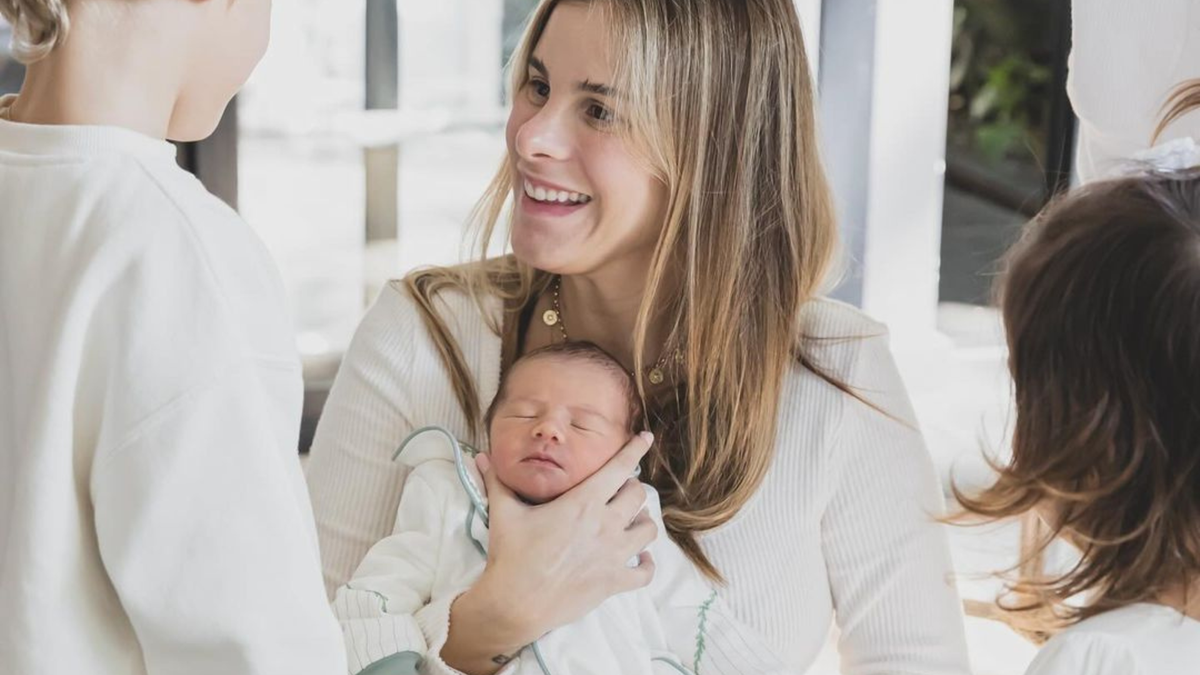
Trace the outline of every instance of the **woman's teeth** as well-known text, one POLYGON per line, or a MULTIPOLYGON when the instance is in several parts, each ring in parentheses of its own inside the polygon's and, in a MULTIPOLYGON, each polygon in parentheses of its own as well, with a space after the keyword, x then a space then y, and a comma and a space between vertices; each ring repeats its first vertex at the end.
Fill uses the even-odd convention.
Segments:
POLYGON ((535 187, 529 182, 525 180, 524 185, 525 194, 535 201, 550 203, 579 204, 585 204, 591 201, 591 197, 585 194, 564 191, 548 190, 540 186, 535 187))

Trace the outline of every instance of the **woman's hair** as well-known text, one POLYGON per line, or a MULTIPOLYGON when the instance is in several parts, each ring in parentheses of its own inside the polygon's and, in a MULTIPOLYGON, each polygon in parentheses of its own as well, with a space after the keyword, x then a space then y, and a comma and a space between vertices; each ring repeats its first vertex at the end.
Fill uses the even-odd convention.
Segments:
POLYGON ((67 6, 68 0, 0 0, 0 15, 13 27, 13 54, 17 61, 30 64, 43 58, 65 39, 69 25, 67 6))
POLYGON ((582 362, 600 366, 620 382, 626 401, 626 430, 630 438, 644 426, 644 409, 634 376, 623 367, 617 359, 604 349, 589 341, 569 341, 552 344, 529 352, 521 357, 506 373, 499 386, 499 390, 484 416, 485 429, 490 429, 496 410, 506 397, 506 386, 509 378, 519 363, 525 363, 537 359, 553 358, 558 360, 582 362))
POLYGON ((1041 617, 1048 632, 1105 611, 1155 598, 1162 592, 1200 577, 1200 169, 1166 173, 1153 172, 1083 187, 1052 204, 1036 218, 1009 256, 1000 292, 1017 407, 1011 458, 991 487, 972 497, 955 492, 967 512, 991 520, 1037 511, 1046 522, 1047 535, 1036 542, 1027 560, 1039 555, 1059 535, 1082 551, 1081 561, 1064 574, 1018 578, 1008 587, 1022 602, 1004 608, 1041 617), (1082 593, 1083 604, 1066 601, 1082 593))
POLYGON ((1151 141, 1156 142, 1171 124, 1195 110, 1200 109, 1200 79, 1194 79, 1182 83, 1173 90, 1163 107, 1163 113, 1160 121, 1156 128, 1151 141))
MULTIPOLYGON (((646 334, 651 318, 666 317, 670 337, 654 350, 681 351, 680 380, 673 402, 647 406, 657 439, 642 475, 660 491, 667 530, 694 563, 714 580, 722 577, 698 545, 696 535, 728 522, 758 489, 773 458, 777 415, 785 371, 799 363, 846 391, 846 386, 822 374, 805 353, 800 316, 802 305, 819 291, 835 260, 837 233, 830 192, 819 157, 814 118, 814 94, 800 26, 792 0, 560 0, 588 6, 605 17, 617 69, 618 111, 627 124, 619 133, 668 189, 666 215, 650 268, 633 340, 638 389, 645 395, 646 334)), ((405 280, 443 357, 467 420, 479 420, 479 403, 461 352, 434 306, 435 295, 446 286, 464 289, 477 299, 501 298, 510 319, 548 286, 552 276, 506 256, 459 267, 419 272, 405 280)), ((506 160, 476 210, 482 259, 507 212, 513 180, 506 160)), ((534 13, 512 64, 512 91, 520 91, 526 82, 528 62, 559 0, 543 0, 534 13)))

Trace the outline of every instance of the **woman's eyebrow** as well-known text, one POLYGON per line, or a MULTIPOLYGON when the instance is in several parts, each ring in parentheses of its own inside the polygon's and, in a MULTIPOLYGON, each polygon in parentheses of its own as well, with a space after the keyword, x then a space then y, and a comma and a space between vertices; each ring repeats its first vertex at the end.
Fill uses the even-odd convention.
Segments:
MULTIPOLYGON (((589 80, 584 80, 577 85, 578 90, 604 96, 612 96, 616 93, 613 88, 607 85, 599 83, 594 83, 589 80)), ((549 81, 550 77, 548 69, 542 61, 537 56, 531 56, 529 62, 529 67, 535 70, 543 77, 549 81)))

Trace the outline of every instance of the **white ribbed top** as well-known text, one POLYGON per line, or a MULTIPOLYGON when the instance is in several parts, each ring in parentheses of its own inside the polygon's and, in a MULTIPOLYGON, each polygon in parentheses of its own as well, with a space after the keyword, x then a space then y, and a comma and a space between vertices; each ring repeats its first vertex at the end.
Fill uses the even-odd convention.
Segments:
MULTIPOLYGON (((730 583, 724 595, 736 615, 762 633, 789 665, 802 671, 815 659, 836 619, 844 673, 858 675, 968 673, 960 604, 950 578, 950 558, 943 529, 933 521, 942 508, 940 491, 920 432, 847 396, 799 366, 787 375, 780 412, 776 459, 758 493, 730 523, 704 536, 702 546, 730 583)), ((371 545, 391 533, 406 469, 390 460, 397 445, 416 427, 437 423, 465 436, 468 429, 433 344, 405 290, 387 286, 357 331, 330 395, 313 447, 307 473, 322 549, 326 584, 330 592, 348 579, 371 545)), ((823 299, 809 304, 804 314, 804 334, 831 339, 816 341, 812 356, 828 371, 901 420, 915 419, 887 346, 886 328, 847 306, 823 299)), ((496 393, 500 372, 501 341, 468 298, 457 294, 443 294, 443 311, 477 380, 481 403, 486 405, 496 393)))

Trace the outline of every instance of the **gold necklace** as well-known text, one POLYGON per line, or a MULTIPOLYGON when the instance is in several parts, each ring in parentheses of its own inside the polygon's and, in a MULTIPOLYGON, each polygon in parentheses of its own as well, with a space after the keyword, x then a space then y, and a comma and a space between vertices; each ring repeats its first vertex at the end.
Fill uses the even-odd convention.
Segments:
MULTIPOLYGON (((563 342, 569 341, 569 337, 565 327, 564 317, 561 305, 561 289, 562 277, 558 274, 553 282, 552 295, 552 308, 545 311, 542 316, 543 323, 549 327, 557 326, 563 342)), ((665 369, 667 365, 668 353, 664 352, 657 362, 648 370, 647 377, 651 384, 658 385, 665 381, 665 369)), ((673 354, 677 364, 682 362, 683 356, 680 350, 676 349, 673 354)))

